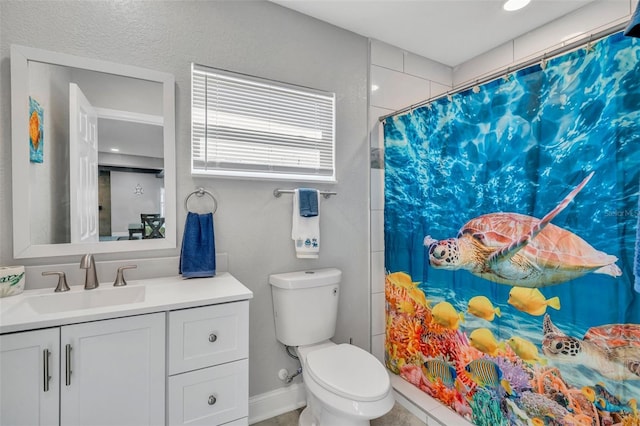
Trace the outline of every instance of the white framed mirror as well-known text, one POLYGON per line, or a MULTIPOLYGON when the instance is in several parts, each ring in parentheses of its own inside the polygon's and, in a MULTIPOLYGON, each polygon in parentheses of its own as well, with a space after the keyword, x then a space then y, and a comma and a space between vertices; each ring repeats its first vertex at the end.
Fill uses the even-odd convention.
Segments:
POLYGON ((11 45, 12 174, 14 259, 100 253, 176 249, 175 101, 175 80, 173 75, 143 68, 16 45, 11 45))

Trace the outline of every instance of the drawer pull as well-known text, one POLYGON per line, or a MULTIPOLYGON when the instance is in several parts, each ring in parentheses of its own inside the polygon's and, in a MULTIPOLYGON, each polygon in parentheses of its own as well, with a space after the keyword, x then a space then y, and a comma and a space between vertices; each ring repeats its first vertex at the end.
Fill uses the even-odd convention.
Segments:
POLYGON ((217 339, 217 335, 213 333, 211 335, 210 333, 208 340, 212 343, 216 341, 217 339))
POLYGON ((71 377, 72 373, 71 366, 71 354, 72 348, 70 344, 66 344, 65 347, 65 385, 70 387, 71 383, 71 377))
POLYGON ((214 395, 210 395, 208 399, 208 403, 209 405, 213 405, 215 404, 217 400, 215 396, 214 395))
POLYGON ((44 392, 48 392, 50 388, 49 387, 49 383, 51 379, 51 377, 49 373, 49 366, 50 352, 48 349, 44 349, 43 354, 43 361, 44 367, 43 371, 44 375, 44 383, 43 390, 44 392))

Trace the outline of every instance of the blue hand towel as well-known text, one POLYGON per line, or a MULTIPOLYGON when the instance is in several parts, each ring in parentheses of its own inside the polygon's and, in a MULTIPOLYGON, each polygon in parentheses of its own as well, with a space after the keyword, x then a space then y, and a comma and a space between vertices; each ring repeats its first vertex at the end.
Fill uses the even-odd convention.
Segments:
POLYGON ((179 268, 179 272, 184 278, 213 277, 216 273, 215 244, 214 236, 213 217, 213 213, 201 214, 188 212, 186 220, 182 244, 179 268))
POLYGON ((313 217, 318 216, 318 192, 316 189, 304 188, 299 188, 299 206, 300 216, 305 217, 313 217))
POLYGON ((635 291, 640 293, 640 194, 639 196, 638 209, 636 210, 636 214, 638 217, 636 235, 635 251, 634 264, 634 268, 635 282, 634 287, 635 291))

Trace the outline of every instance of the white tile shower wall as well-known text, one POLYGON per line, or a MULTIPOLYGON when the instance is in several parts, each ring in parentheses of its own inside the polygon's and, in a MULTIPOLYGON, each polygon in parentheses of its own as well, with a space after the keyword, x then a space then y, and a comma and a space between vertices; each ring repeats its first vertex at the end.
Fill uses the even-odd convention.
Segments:
POLYGON ((372 293, 371 300, 372 298, 372 316, 371 331, 372 335, 381 335, 385 333, 385 297, 384 292, 378 292, 376 293, 372 293))
POLYGON ((371 155, 370 217, 371 235, 371 351, 380 361, 384 362, 385 319, 384 306, 384 182, 382 126, 378 119, 395 111, 446 92, 451 89, 452 79, 452 69, 446 66, 375 40, 370 41, 370 74, 371 86, 369 110, 369 123, 371 155))
POLYGON ((453 73, 453 84, 457 86, 473 81, 483 76, 534 57, 540 56, 545 52, 561 47, 565 43, 569 43, 619 24, 627 22, 635 8, 636 0, 601 0, 592 2, 570 14, 508 42, 484 54, 478 56, 454 68, 453 73))
POLYGON ((450 85, 452 77, 452 70, 450 67, 410 53, 404 52, 404 72, 407 74, 422 78, 431 82, 435 82, 444 85, 450 85))
POLYGON ((537 55, 555 45, 559 45, 564 42, 570 42, 577 38, 603 30, 619 22, 625 22, 630 18, 632 3, 634 6, 637 0, 610 0, 606 1, 596 1, 570 14, 543 27, 526 34, 514 40, 513 45, 514 60, 516 61, 527 58, 532 55, 537 55))
POLYGON ((371 341, 372 350, 371 352, 380 362, 384 362, 384 348, 385 334, 380 334, 372 336, 371 341))
POLYGON ((376 251, 371 253, 371 275, 376 278, 372 280, 371 289, 371 293, 379 293, 384 292, 384 279, 385 269, 384 260, 384 251, 376 251))
POLYGON ((404 71, 404 52, 394 46, 382 42, 371 40, 371 64, 373 64, 403 73, 404 71))
POLYGON ((397 110, 416 103, 429 97, 430 85, 428 80, 375 65, 371 65, 371 81, 372 89, 370 99, 371 105, 394 109, 397 110))
MULTIPOLYGON (((395 110, 392 108, 382 108, 371 105, 369 107, 369 119, 370 141, 370 146, 372 151, 376 149, 381 150, 383 149, 383 140, 381 136, 381 132, 382 126, 379 125, 379 117, 385 116, 394 112, 395 110)), ((384 166, 381 164, 377 167, 372 163, 372 168, 381 168, 384 166)), ((374 202, 379 203, 377 200, 374 202)))

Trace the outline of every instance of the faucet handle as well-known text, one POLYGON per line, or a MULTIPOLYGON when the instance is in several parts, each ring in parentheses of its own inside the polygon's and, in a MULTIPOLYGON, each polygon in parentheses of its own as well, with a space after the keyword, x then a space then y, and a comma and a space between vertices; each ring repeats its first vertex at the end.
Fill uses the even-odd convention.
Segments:
POLYGON ((55 292, 65 292, 70 290, 66 280, 66 276, 64 272, 52 271, 44 271, 46 272, 42 272, 42 276, 53 275, 58 275, 59 279, 56 287, 54 291, 55 292))
POLYGON ((116 279, 113 285, 114 286, 124 286, 127 284, 125 279, 124 276, 124 270, 129 269, 133 269, 137 268, 137 265, 127 265, 123 266, 120 266, 117 271, 117 274, 116 279))

